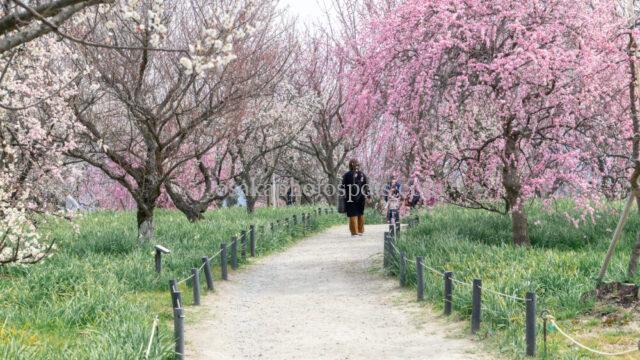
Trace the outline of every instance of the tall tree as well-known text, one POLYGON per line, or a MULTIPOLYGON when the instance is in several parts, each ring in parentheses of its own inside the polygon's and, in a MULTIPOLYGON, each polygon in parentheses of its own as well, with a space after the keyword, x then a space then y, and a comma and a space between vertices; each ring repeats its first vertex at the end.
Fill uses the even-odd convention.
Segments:
MULTIPOLYGON (((296 79, 296 87, 299 93, 314 97, 318 105, 315 111, 311 116, 308 126, 305 130, 292 145, 294 149, 315 158, 325 176, 325 182, 334 188, 339 185, 341 177, 340 171, 344 168, 348 155, 361 143, 362 139, 358 134, 347 133, 344 115, 346 98, 345 85, 339 80, 345 70, 344 59, 335 55, 333 42, 327 33, 316 35, 308 35, 305 40, 305 47, 296 79)), ((330 204, 337 204, 337 192, 321 192, 330 204)))
POLYGON ((32 263, 43 259, 54 244, 38 232, 38 224, 49 219, 35 214, 57 214, 58 201, 65 195, 56 192, 62 185, 69 169, 62 169, 63 152, 75 144, 69 134, 72 124, 72 112, 65 102, 76 94, 74 80, 78 78, 65 63, 71 54, 64 44, 51 37, 42 37, 0 55, 0 187, 0 265, 15 263, 32 263), (46 48, 47 56, 42 56, 46 48))
POLYGON ((238 59, 237 49, 249 42, 255 30, 254 23, 264 11, 272 11, 273 5, 267 0, 260 3, 227 1, 214 4, 206 1, 193 0, 188 2, 165 2, 167 10, 155 1, 142 1, 125 13, 109 13, 96 17, 94 36, 100 37, 102 33, 112 34, 110 38, 115 47, 85 50, 80 66, 92 69, 83 79, 82 93, 74 101, 79 146, 69 151, 69 156, 85 161, 99 169, 126 189, 136 202, 139 238, 142 242, 154 237, 153 214, 165 182, 186 163, 203 156, 216 147, 226 135, 230 125, 225 116, 252 91, 246 74, 231 71, 235 64, 249 59, 238 59), (148 45, 153 43, 174 49, 189 48, 188 53, 180 51, 152 51, 148 45))
POLYGON ((300 97, 284 82, 279 90, 272 96, 255 100, 247 104, 247 108, 242 113, 233 133, 230 148, 231 155, 237 165, 236 182, 242 186, 247 200, 247 209, 249 213, 253 213, 257 198, 261 193, 266 195, 278 166, 286 152, 287 146, 291 145, 307 125, 308 114, 315 109, 314 98, 300 97))
POLYGON ((213 202, 226 196, 234 183, 244 185, 248 208, 251 213, 256 200, 252 189, 246 188, 267 181, 273 168, 273 162, 278 160, 279 156, 272 157, 281 150, 283 142, 289 142, 292 137, 291 132, 298 128, 301 121, 290 118, 301 111, 295 105, 300 101, 287 96, 282 85, 295 58, 298 45, 294 36, 292 23, 275 5, 276 1, 265 1, 254 16, 255 21, 260 25, 251 38, 235 47, 235 54, 238 58, 226 70, 229 78, 225 82, 218 85, 218 89, 240 88, 234 108, 224 115, 227 131, 224 136, 220 136, 221 143, 217 148, 219 161, 200 161, 196 156, 182 166, 199 169, 198 184, 193 188, 191 182, 173 181, 167 182, 166 187, 173 202, 190 220, 198 220, 213 202), (191 197, 189 189, 196 189, 201 195, 195 198, 191 197), (216 186, 211 186, 211 179, 215 179, 216 186), (266 180, 260 178, 266 176, 266 180), (225 176, 221 177, 223 171, 225 176))
POLYGON ((552 197, 561 189, 571 188, 574 194, 588 196, 595 193, 588 172, 598 172, 587 159, 592 155, 584 145, 585 135, 593 126, 593 106, 598 104, 599 89, 592 81, 599 54, 591 51, 592 30, 597 28, 599 18, 595 8, 583 1, 512 1, 472 2, 449 0, 434 2, 408 1, 391 14, 373 21, 366 29, 365 51, 353 60, 357 66, 348 80, 351 84, 349 98, 353 100, 350 117, 354 125, 363 126, 382 119, 396 119, 410 128, 431 130, 429 143, 419 145, 423 174, 431 176, 440 175, 448 200, 462 206, 508 214, 512 221, 513 243, 520 245, 529 245, 527 214, 524 205, 527 200, 537 196, 552 197))
POLYGON ((23 0, 4 0, 0 5, 0 54, 52 32, 62 34, 61 27, 69 20, 90 8, 100 4, 107 4, 114 0, 53 0, 45 1, 23 0))

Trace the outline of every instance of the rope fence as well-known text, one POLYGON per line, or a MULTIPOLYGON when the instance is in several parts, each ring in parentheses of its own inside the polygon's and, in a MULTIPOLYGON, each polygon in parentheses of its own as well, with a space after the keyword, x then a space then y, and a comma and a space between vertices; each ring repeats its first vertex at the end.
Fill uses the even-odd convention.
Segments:
MULTIPOLYGON (((219 250, 210 257, 202 256, 202 264, 197 268, 192 268, 190 275, 178 281, 174 279, 169 281, 169 286, 172 302, 174 325, 175 355, 178 360, 184 360, 184 312, 183 303, 179 286, 190 281, 193 292, 194 305, 200 305, 200 274, 204 271, 208 290, 214 291, 214 287, 211 261, 219 257, 221 280, 228 280, 227 264, 230 260, 233 270, 237 268, 238 252, 242 253, 242 257, 245 258, 247 247, 251 257, 256 257, 256 225, 249 225, 249 231, 244 230, 234 233, 230 244, 222 243, 219 250), (242 245, 240 251, 238 249, 238 244, 242 245), (230 253, 231 259, 228 259, 228 250, 230 253)), ((316 216, 335 214, 335 208, 318 208, 310 213, 302 213, 299 218, 295 214, 284 219, 278 219, 270 223, 269 230, 272 234, 285 232, 290 235, 297 229, 301 228, 303 237, 312 228, 312 222, 316 216)), ((159 314, 156 314, 153 321, 151 331, 143 356, 145 360, 149 359, 153 345, 153 338, 159 336, 159 314)), ((161 273, 162 265, 162 254, 171 253, 167 248, 157 245, 155 255, 155 268, 157 273, 161 273)), ((263 237, 267 234, 267 226, 261 225, 259 229, 263 237)))
POLYGON ((150 337, 149 337, 146 349, 144 356, 144 360, 148 360, 149 358, 152 347, 153 341, 154 336, 159 329, 158 330, 159 324, 159 317, 160 316, 156 315, 152 324, 150 337))
MULTIPOLYGON (((524 298, 513 294, 509 294, 483 287, 481 279, 474 279, 472 283, 455 278, 453 272, 437 270, 424 263, 424 257, 417 256, 415 260, 407 258, 405 253, 397 248, 395 243, 398 239, 400 232, 399 224, 391 223, 389 232, 385 232, 384 239, 383 266, 387 269, 391 268, 395 259, 399 269, 400 286, 406 286, 407 262, 416 265, 417 295, 418 302, 424 300, 424 270, 428 270, 439 276, 443 276, 444 284, 444 315, 451 315, 452 306, 458 297, 453 295, 453 283, 472 288, 472 300, 471 331, 473 335, 480 329, 481 311, 487 311, 496 316, 501 315, 490 308, 482 308, 481 293, 485 292, 514 302, 523 306, 525 310, 525 328, 526 354, 531 357, 535 356, 536 350, 536 295, 529 291, 524 298)), ((617 352, 605 352, 590 347, 580 342, 559 327, 554 317, 544 310, 542 318, 544 322, 544 342, 546 355, 547 331, 547 322, 557 329, 558 333, 575 345, 594 354, 602 356, 625 356, 640 351, 640 340, 636 348, 617 352)), ((408 220, 409 228, 415 227, 420 221, 417 216, 408 220)))
POLYGON ((638 347, 636 348, 618 352, 606 352, 591 348, 578 341, 563 330, 556 322, 554 317, 550 315, 546 315, 542 318, 547 321, 564 337, 577 346, 592 353, 603 356, 622 356, 631 354, 640 351, 640 342, 638 343, 638 347))

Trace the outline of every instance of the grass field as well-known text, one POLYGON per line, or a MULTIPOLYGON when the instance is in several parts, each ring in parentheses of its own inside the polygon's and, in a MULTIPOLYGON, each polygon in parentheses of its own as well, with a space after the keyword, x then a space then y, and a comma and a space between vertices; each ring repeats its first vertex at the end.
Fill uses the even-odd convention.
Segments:
MULTIPOLYGON (((208 213, 204 222, 189 224, 180 213, 172 211, 158 211, 156 222, 158 240, 141 247, 137 244, 134 214, 126 212, 99 212, 86 215, 72 224, 60 221, 49 230, 60 246, 58 252, 44 263, 29 267, 7 267, 0 270, 0 359, 138 359, 144 350, 154 315, 161 314, 160 343, 153 346, 152 359, 171 359, 172 345, 172 317, 168 292, 168 279, 188 277, 190 268, 199 266, 201 256, 216 253, 219 245, 250 224, 262 225, 313 209, 296 207, 277 209, 260 209, 251 217, 242 209, 230 209, 208 213), (155 243, 163 244, 173 252, 163 258, 163 272, 160 277, 154 273, 152 248, 155 243)), ((493 214, 447 206, 437 207, 424 214, 418 227, 403 233, 398 245, 412 257, 425 255, 425 263, 439 270, 453 271, 456 278, 465 281, 481 277, 484 288, 522 296, 531 289, 538 294, 538 309, 550 309, 560 323, 588 345, 612 351, 632 348, 640 337, 637 313, 594 302, 581 296, 593 288, 593 280, 616 224, 619 207, 613 206, 598 213, 595 223, 586 223, 576 229, 561 214, 572 211, 570 204, 560 202, 555 216, 535 207, 530 209, 530 231, 533 248, 515 248, 510 245, 510 223, 508 218, 493 214)), ((524 354, 524 305, 484 292, 483 326, 478 336, 507 358, 521 358, 524 354)), ((622 280, 635 234, 640 230, 640 217, 634 213, 630 219, 608 275, 609 280, 622 280)), ((258 254, 280 250, 303 236, 299 228, 290 234, 282 231, 258 237, 258 254)), ((571 359, 590 358, 588 354, 568 345, 555 331, 550 336, 549 351, 551 359, 571 359)), ((470 316, 470 288, 456 284, 454 294, 455 316, 466 319, 470 316)), ((442 306, 442 278, 426 271, 426 296, 437 308, 442 306)), ((314 225, 315 232, 344 221, 344 216, 336 214, 317 219, 314 225)), ((182 291, 185 303, 191 304, 191 290, 183 286, 182 291)), ((369 212, 368 223, 381 222, 381 217, 369 212)), ((415 285, 414 267, 410 264, 409 281, 415 285)), ((542 337, 540 333, 538 349, 542 350, 542 337)))
MULTIPOLYGON (((483 279, 483 288, 523 297, 527 291, 534 291, 538 297, 538 310, 548 309, 559 320, 559 325, 574 334, 588 345, 610 351, 619 351, 636 347, 640 336, 637 312, 627 311, 609 305, 597 304, 589 297, 583 298, 583 294, 593 289, 594 279, 607 249, 620 209, 616 204, 597 213, 595 223, 588 223, 576 228, 563 215, 565 211, 572 214, 571 204, 559 202, 553 215, 536 207, 529 208, 532 248, 517 248, 510 245, 510 221, 508 217, 481 211, 468 210, 450 206, 440 206, 423 215, 419 226, 403 233, 399 241, 398 248, 407 252, 409 259, 424 255, 426 264, 440 271, 453 271, 455 278, 468 282, 475 278, 483 279)), ((479 338, 489 338, 489 343, 508 358, 522 358, 524 354, 524 303, 496 296, 485 291, 483 295, 483 321, 479 338)), ((607 280, 623 280, 634 237, 640 230, 640 217, 633 212, 608 273, 607 280)), ((549 359, 571 359, 592 358, 588 353, 569 346, 555 331, 550 336, 549 359)), ((466 320, 471 314, 471 287, 455 283, 453 300, 455 315, 466 320)), ((438 309, 443 306, 443 277, 426 270, 426 296, 438 309)), ((409 264, 409 282, 415 286, 415 264, 409 264)), ((542 325, 539 325, 538 348, 542 352, 542 325)), ((636 277, 632 281, 639 282, 640 278, 636 277)))
MULTIPOLYGON (((276 209, 258 209, 252 217, 243 209, 235 208, 207 213, 205 221, 194 224, 189 223, 180 213, 173 211, 158 211, 156 217, 157 241, 143 246, 137 244, 134 214, 130 212, 112 212, 104 211, 88 214, 74 222, 76 226, 66 222, 59 222, 48 230, 58 245, 58 252, 42 263, 27 267, 8 267, 0 269, 0 359, 140 359, 147 342, 155 314, 161 314, 160 344, 154 345, 151 358, 156 359, 172 358, 172 317, 168 287, 169 278, 187 278, 191 268, 200 266, 202 256, 211 256, 218 250, 221 242, 229 242, 233 235, 252 224, 266 225, 267 233, 257 235, 257 250, 259 255, 281 249, 304 235, 300 226, 289 234, 283 228, 272 234, 268 231, 270 222, 306 212, 317 208, 291 207, 276 209), (157 242, 172 250, 172 254, 163 257, 163 272, 159 277, 154 271, 153 247, 157 242)), ((345 221, 343 215, 333 214, 315 218, 312 227, 317 231, 345 221)), ((191 290, 183 286, 182 291, 184 302, 191 305, 191 290)), ((370 222, 380 221, 380 217, 372 214, 368 217, 370 222)), ((217 271, 219 260, 211 260, 217 271)), ((204 276, 200 276, 204 290, 204 276)))

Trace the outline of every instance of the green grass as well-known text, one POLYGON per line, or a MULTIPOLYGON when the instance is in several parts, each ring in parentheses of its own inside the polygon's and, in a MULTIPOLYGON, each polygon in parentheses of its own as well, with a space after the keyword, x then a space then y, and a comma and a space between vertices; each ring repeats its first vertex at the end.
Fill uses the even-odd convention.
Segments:
MULTIPOLYGON (((594 300, 582 295, 593 289, 595 276, 600 266, 618 218, 620 207, 618 203, 597 212, 595 223, 588 223, 576 228, 564 217, 564 212, 573 213, 570 203, 558 203, 556 212, 550 214, 536 206, 529 207, 531 248, 515 247, 511 245, 510 221, 508 217, 482 211, 468 210, 450 206, 437 207, 421 217, 420 225, 403 233, 398 243, 398 249, 406 251, 409 260, 419 255, 424 256, 426 264, 438 270, 454 271, 454 278, 468 282, 475 278, 482 279, 485 288, 523 297, 528 290, 538 295, 538 311, 549 309, 562 326, 574 332, 594 331, 585 324, 568 320, 586 316, 594 307, 594 300)), ((524 358, 524 304, 483 292, 483 325, 478 337, 489 338, 491 344, 508 358, 524 358)), ((608 272, 607 280, 623 280, 629 255, 636 235, 640 232, 640 218, 635 212, 627 223, 624 234, 608 272)), ((590 358, 586 352, 576 350, 554 333, 551 337, 549 358, 558 359, 590 358)), ((471 318, 471 288, 460 284, 454 284, 454 308, 456 315, 464 319, 471 318)), ((438 307, 442 307, 443 289, 442 276, 426 271, 426 297, 438 307)), ((623 348, 634 348, 640 334, 620 333, 615 342, 605 341, 613 334, 604 332, 589 344, 601 347, 620 342, 623 348)), ((408 281, 415 286, 415 265, 409 263, 408 281)), ((542 332, 539 324, 538 349, 542 350, 542 332)), ((632 281, 639 282, 640 278, 636 277, 632 281)))
MULTIPOLYGON (((158 211, 155 220, 158 238, 152 243, 140 246, 136 239, 135 217, 133 213, 103 211, 85 215, 73 224, 60 221, 47 230, 57 242, 59 251, 42 263, 26 267, 6 267, 0 269, 0 359, 139 359, 146 345, 154 315, 161 314, 160 344, 154 344, 151 359, 166 359, 172 357, 172 318, 168 288, 169 279, 189 276, 191 267, 200 267, 201 257, 215 254, 223 241, 230 242, 230 238, 250 224, 265 225, 267 234, 257 234, 257 251, 259 255, 282 249, 303 236, 301 226, 289 233, 282 228, 273 234, 268 231, 270 222, 297 214, 299 220, 301 212, 310 212, 317 207, 293 207, 274 209, 257 209, 255 215, 248 215, 243 208, 228 209, 206 213, 206 220, 193 224, 188 222, 180 213, 173 211, 158 211), (154 271, 153 245, 162 244, 172 251, 163 257, 163 273, 158 276, 154 271)), ((312 230, 317 231, 345 221, 343 215, 333 214, 314 218, 312 230)), ((191 305, 191 289, 182 285, 183 301, 191 305)), ((380 216, 370 213, 369 222, 381 221, 380 216)), ((205 276, 201 276, 201 287, 205 288, 205 276)), ((211 261, 217 269, 220 260, 216 259, 211 261)))

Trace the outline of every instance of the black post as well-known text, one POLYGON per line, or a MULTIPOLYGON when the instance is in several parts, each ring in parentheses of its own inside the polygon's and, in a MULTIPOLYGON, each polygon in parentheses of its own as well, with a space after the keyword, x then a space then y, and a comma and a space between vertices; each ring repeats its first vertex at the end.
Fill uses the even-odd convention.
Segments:
POLYGON ((242 230, 241 233, 241 255, 243 259, 246 258, 247 237, 247 233, 246 230, 242 230))
POLYGON ((177 308, 182 307, 182 300, 180 290, 179 292, 177 284, 174 278, 170 281, 170 285, 172 302, 172 306, 174 309, 177 308))
POLYGON ((178 307, 177 300, 176 292, 177 292, 176 280, 175 279, 171 279, 170 281, 169 279, 170 295, 171 293, 172 307, 174 308, 178 307))
POLYGON ((424 274, 423 261, 423 257, 419 256, 417 257, 416 258, 416 267, 417 289, 417 300, 419 301, 423 301, 424 299, 424 274))
POLYGON ((221 276, 223 280, 228 280, 227 261, 227 247, 226 243, 222 243, 221 246, 220 260, 221 272, 221 276))
POLYGON ((526 355, 534 358, 536 351, 536 297, 534 293, 528 292, 525 297, 526 301, 526 355))
POLYGON ((389 256, 389 267, 391 268, 391 272, 394 276, 397 275, 394 264, 398 263, 397 262, 397 255, 395 251, 395 246, 396 238, 390 234, 389 239, 389 250, 388 248, 389 256))
POLYGON ((272 221, 270 224, 270 231, 273 232, 274 230, 274 224, 272 221))
POLYGON ((199 271, 196 267, 191 269, 192 276, 192 280, 193 298, 194 305, 200 305, 200 284, 199 271))
POLYGON ((400 266, 399 273, 399 283, 402 288, 406 285, 406 272, 407 262, 406 255, 404 251, 400 251, 400 257, 399 268, 400 266))
POLYGON ((384 234, 383 261, 383 268, 387 269, 388 267, 389 269, 390 259, 390 250, 389 252, 390 246, 390 233, 386 232, 384 234))
POLYGON ((232 239, 230 253, 231 251, 231 268, 235 271, 238 267, 238 239, 237 237, 233 237, 232 239))
MULTIPOLYGON (((545 316, 543 316, 543 347, 544 357, 546 360, 547 356, 547 317, 545 316)), ((640 350, 640 341, 638 344, 640 350)))
POLYGON ((473 279, 472 302, 471 327, 472 334, 476 334, 480 328, 481 318, 481 291, 482 281, 479 279, 473 279))
POLYGON ((255 232, 255 225, 251 224, 253 225, 250 225, 250 253, 251 257, 255 257, 256 255, 256 251, 255 232))
POLYGON ((304 213, 302 215, 302 227, 303 235, 306 235, 307 225, 307 215, 308 214, 304 213))
POLYGON ((202 262, 204 263, 204 271, 208 290, 214 290, 214 285, 213 278, 211 270, 210 262, 209 258, 205 256, 205 257, 202 258, 202 262))
POLYGON ((176 343, 175 344, 176 359, 183 360, 184 358, 184 344, 185 346, 184 337, 184 315, 182 306, 174 309, 174 335, 176 343))
POLYGON ((445 272, 444 275, 444 315, 451 315, 452 309, 452 293, 453 287, 452 280, 453 272, 445 272))
POLYGON ((157 249, 156 248, 155 257, 155 271, 158 273, 160 273, 162 268, 161 259, 161 251, 157 249))
POLYGON ((295 215, 292 215, 292 222, 294 227, 297 226, 297 215, 293 214, 295 215))

